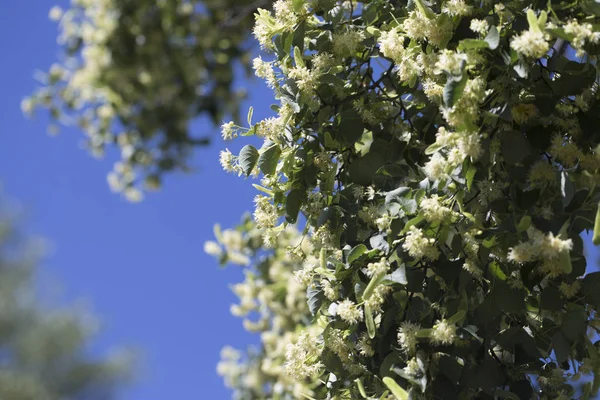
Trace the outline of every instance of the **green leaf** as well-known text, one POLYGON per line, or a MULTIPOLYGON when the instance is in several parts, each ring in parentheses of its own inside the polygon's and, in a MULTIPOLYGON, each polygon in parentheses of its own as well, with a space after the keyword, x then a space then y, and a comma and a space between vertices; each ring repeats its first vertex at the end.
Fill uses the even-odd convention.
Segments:
POLYGON ((557 331, 552 338, 552 343, 555 354, 558 362, 561 363, 568 361, 571 352, 570 345, 565 335, 561 331, 557 331))
POLYGON ((539 26, 537 17, 535 16, 535 12, 530 8, 527 12, 527 20, 529 24, 530 29, 535 32, 542 33, 542 32, 539 26))
POLYGON ((505 399, 514 400, 520 400, 520 397, 513 393, 506 391, 507 390, 496 389, 494 392, 494 396, 505 399))
POLYGON ((489 266, 489 272, 495 277, 503 281, 504 281, 508 278, 497 262, 492 262, 489 266))
POLYGON ((252 184, 252 186, 256 188, 258 190, 272 197, 274 194, 272 190, 268 189, 256 184, 252 184))
POLYGON ((315 315, 318 310, 321 306, 324 299, 324 294, 321 288, 317 283, 313 283, 307 287, 307 301, 309 308, 309 310, 313 316, 315 315))
POLYGON ((304 62, 302 53, 300 49, 296 46, 294 48, 294 60, 296 64, 297 67, 305 67, 305 63, 304 62))
POLYGON ((561 330, 565 337, 569 340, 573 342, 578 340, 585 334, 587 326, 587 315, 585 311, 582 307, 578 307, 568 311, 562 318, 561 330))
POLYGON ((377 274, 379 275, 374 275, 369 282, 362 295, 362 300, 365 301, 369 299, 373 293, 375 288, 379 285, 382 280, 384 276, 383 274, 377 274))
POLYGON ((451 382, 455 383, 459 381, 462 371, 462 365, 453 357, 446 355, 442 355, 439 360, 439 368, 440 372, 450 379, 451 382))
POLYGON ((436 142, 434 142, 434 143, 428 146, 425 150, 425 154, 427 155, 431 155, 444 148, 445 146, 440 144, 436 142))
POLYGON ((490 356, 486 356, 483 361, 479 366, 477 371, 477 375, 479 383, 482 389, 486 391, 489 391, 501 385, 504 379, 502 370, 497 362, 490 356))
POLYGON ((376 333, 375 325, 371 308, 366 302, 364 305, 364 310, 365 322, 367 329, 367 331, 369 338, 373 339, 375 337, 376 333))
MULTIPOLYGON (((592 389, 592 382, 587 382, 583 387, 582 400, 589 400, 592 389)), ((596 373, 594 378, 595 379, 596 377, 596 373)))
POLYGON ((384 163, 383 157, 377 153, 371 151, 365 155, 365 156, 353 161, 350 165, 349 169, 349 173, 351 181, 359 184, 365 186, 369 185, 373 181, 376 172, 384 163))
POLYGON ((600 2, 599 2, 595 0, 586 0, 582 2, 580 2, 582 10, 588 13, 593 14, 597 16, 600 16, 600 2))
POLYGON ((550 33, 554 37, 569 41, 573 38, 565 32, 563 28, 548 28, 547 27, 546 32, 550 33))
POLYGON ((363 254, 368 250, 366 246, 364 244, 360 244, 352 248, 352 249, 348 255, 347 262, 348 264, 352 264, 355 261, 363 254))
POLYGON ((327 370, 337 375, 343 373, 344 367, 342 362, 337 354, 336 354, 328 348, 325 348, 319 357, 319 361, 321 361, 327 370))
POLYGON ((334 208, 330 207, 324 207, 321 211, 317 219, 317 227, 320 227, 328 223, 332 223, 331 224, 332 229, 335 225, 337 217, 336 213, 334 208))
POLYGON ((593 235, 593 244, 597 246, 600 245, 600 203, 599 201, 597 208, 595 219, 593 235))
POLYGON ((489 48, 489 43, 485 40, 466 38, 467 39, 462 39, 459 44, 459 48, 465 50, 488 48, 489 48))
POLYGON ((305 190, 296 189, 291 190, 286 199, 286 204, 285 202, 286 210, 286 220, 290 223, 296 223, 297 219, 302 202, 305 194, 305 190))
POLYGON ((251 174, 257 162, 259 156, 259 152, 254 146, 250 145, 245 145, 241 150, 238 157, 238 161, 243 173, 247 176, 251 174))
POLYGON ((466 311, 464 310, 459 310, 451 317, 446 321, 451 324, 458 324, 462 322, 466 316, 466 311))
POLYGON ((422 0, 414 0, 414 2, 418 9, 422 15, 429 19, 434 19, 436 18, 436 14, 428 7, 424 4, 422 0))
POLYGON ((517 226, 517 232, 522 233, 520 232, 525 232, 531 225, 532 219, 530 215, 524 215, 519 222, 517 226))
POLYGON ((379 18, 380 14, 380 10, 379 3, 377 2, 370 2, 364 6, 364 11, 362 17, 366 25, 373 25, 379 18))
POLYGON ((395 373, 394 368, 395 365, 399 365, 403 362, 403 358, 395 351, 391 351, 384 359, 379 368, 379 375, 382 377, 389 377, 394 376, 393 373, 395 373))
POLYGON ((250 127, 252 124, 253 109, 253 108, 254 107, 250 106, 248 111, 247 118, 247 122, 250 127))
POLYGON ((575 193, 574 183, 569 179, 569 174, 564 170, 559 172, 560 176, 560 189, 563 207, 566 208, 572 200, 575 193))
POLYGON ((389 281, 394 283, 398 283, 403 285, 407 285, 408 281, 406 273, 406 268, 404 264, 400 264, 396 270, 394 270, 391 274, 387 275, 385 275, 383 279, 386 281, 389 281))
POLYGON ((564 251, 559 254, 559 261, 563 270, 564 274, 568 275, 569 274, 573 271, 570 253, 569 251, 564 251))
POLYGON ((399 400, 408 400, 408 393, 402 388, 397 384, 395 380, 389 377, 385 377, 382 379, 384 383, 395 397, 399 400))
POLYGON ((381 33, 381 31, 375 27, 374 26, 370 26, 366 28, 366 31, 370 34, 375 37, 379 37, 381 33))
POLYGON ((465 176, 467 185, 467 189, 470 193, 472 186, 473 180, 477 171, 477 169, 475 166, 471 165, 467 172, 465 176))
POLYGON ((400 202, 405 199, 404 198, 403 196, 410 191, 410 187, 399 187, 387 193, 386 192, 385 203, 386 204, 388 204, 392 202, 400 202))
POLYGON ((337 124, 338 137, 348 144, 353 144, 362 137, 365 127, 363 120, 355 110, 351 109, 347 109, 339 114, 337 120, 337 124))
POLYGON ((495 50, 498 47, 500 38, 498 28, 497 30, 496 26, 492 26, 489 30, 484 40, 488 43, 488 45, 491 50, 495 50))
POLYGON ((390 248, 389 244, 387 240, 387 236, 382 233, 381 233, 374 236, 373 236, 369 239, 369 243, 373 249, 377 249, 384 253, 388 254, 390 248))
POLYGON ((274 144, 264 150, 263 150, 259 157, 258 162, 258 166, 264 175, 272 175, 276 170, 277 165, 281 152, 280 145, 274 144))
POLYGON ((594 372, 594 377, 591 389, 591 393, 593 396, 597 396, 600 388, 600 369, 596 368, 596 370, 594 372))
POLYGON ((522 133, 518 131, 507 131, 502 134, 501 139, 502 154, 506 162, 510 164, 516 164, 522 161, 531 152, 529 143, 522 133))
POLYGON ((403 229, 400 233, 400 235, 407 233, 411 226, 416 225, 421 222, 424 218, 423 214, 419 214, 419 215, 413 218, 406 223, 403 229))
POLYGON ((540 15, 538 18, 538 26, 539 26, 542 31, 543 29, 544 31, 548 16, 548 15, 546 11, 542 10, 540 13, 540 15))
POLYGON ((595 272, 587 274, 583 279, 582 286, 582 291, 584 295, 587 302, 593 305, 597 308, 600 308, 600 272, 595 272))
POLYGON ((464 72, 461 76, 449 76, 445 85, 443 93, 443 99, 445 107, 450 108, 455 104, 462 94, 466 85, 467 81, 467 76, 464 72))
POLYGON ((525 294, 523 290, 515 289, 511 288, 508 284, 502 281, 496 281, 493 288, 492 295, 498 307, 502 310, 511 313, 523 313, 525 309, 525 294))
POLYGON ((525 79, 528 77, 529 73, 529 66, 522 61, 518 61, 520 62, 515 65, 514 64, 513 70, 517 73, 520 78, 525 79))
POLYGON ((361 379, 360 378, 356 378, 354 382, 356 383, 358 389, 361 396, 365 399, 369 398, 368 397, 365 390, 364 386, 361 379))
POLYGON ((542 291, 541 297, 540 308, 544 310, 553 311, 557 311, 561 310, 565 303, 565 302, 559 290, 554 285, 550 285, 542 291))

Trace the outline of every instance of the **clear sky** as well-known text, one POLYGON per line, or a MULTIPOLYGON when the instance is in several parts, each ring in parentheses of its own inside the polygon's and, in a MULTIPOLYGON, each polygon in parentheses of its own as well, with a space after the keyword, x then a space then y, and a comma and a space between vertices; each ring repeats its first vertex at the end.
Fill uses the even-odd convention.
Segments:
MULTIPOLYGON (((56 25, 46 17, 52 4, 68 5, 66 0, 0 0, 0 45, 4 54, 0 68, 0 180, 5 194, 20 201, 25 211, 26 229, 50 240, 52 251, 43 264, 43 273, 62 283, 66 299, 86 298, 105 323, 95 347, 100 352, 114 345, 135 345, 145 353, 138 382, 119 398, 129 400, 200 399, 226 399, 230 397, 215 369, 221 346, 228 344, 241 347, 258 339, 244 332, 240 320, 229 315, 229 306, 236 299, 227 286, 243 279, 240 268, 219 269, 213 259, 203 253, 203 242, 212 238, 212 227, 216 223, 229 228, 237 223, 244 212, 251 209, 255 189, 244 179, 225 174, 218 163, 218 151, 226 145, 217 137, 214 145, 197 153, 193 163, 199 170, 192 174, 178 174, 167 177, 162 192, 150 195, 140 204, 130 204, 108 190, 105 177, 115 157, 99 161, 93 159, 80 146, 83 135, 75 129, 63 129, 58 137, 53 138, 46 134, 47 119, 43 112, 28 121, 20 112, 20 101, 37 86, 32 76, 36 69, 46 70, 57 57, 56 25)), ((252 95, 249 103, 255 106, 255 120, 268 115, 273 94, 256 81, 248 87, 252 95)), ((245 143, 227 144, 233 152, 245 143)))

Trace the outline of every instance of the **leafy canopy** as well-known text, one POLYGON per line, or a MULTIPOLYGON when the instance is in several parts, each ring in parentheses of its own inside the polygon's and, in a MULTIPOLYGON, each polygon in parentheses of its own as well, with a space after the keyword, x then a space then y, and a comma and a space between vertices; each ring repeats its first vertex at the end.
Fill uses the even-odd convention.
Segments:
MULTIPOLYGON (((23 110, 29 114, 39 107, 47 108, 55 123, 77 125, 87 136, 87 146, 94 156, 102 156, 106 148, 116 144, 122 157, 107 178, 112 189, 124 193, 130 201, 141 200, 141 183, 149 190, 160 188, 162 174, 174 170, 189 170, 188 161, 193 149, 209 144, 210 133, 193 131, 189 123, 199 117, 218 125, 226 115, 236 115, 243 92, 233 87, 235 69, 239 62, 248 69, 250 47, 247 38, 252 26, 252 15, 256 8, 268 6, 271 1, 231 0, 72 0, 70 8, 65 11, 55 6, 49 16, 60 24, 58 42, 61 47, 61 62, 52 65, 47 74, 41 75, 42 87, 22 103, 23 110)), ((59 128, 54 125, 50 130, 55 131, 59 128)))
POLYGON ((590 229, 600 239, 599 194, 600 173, 597 57, 600 53, 599 6, 595 1, 430 1, 312 1, 278 0, 271 12, 260 9, 253 33, 267 55, 253 61, 256 74, 268 82, 277 98, 276 116, 245 126, 224 124, 223 137, 255 135, 265 140, 261 149, 247 144, 237 156, 225 149, 220 155, 224 170, 261 179, 253 217, 237 229, 217 233, 217 242, 206 243, 206 250, 221 260, 247 266, 246 281, 233 287, 241 302, 231 310, 244 318, 245 328, 261 333, 262 348, 246 355, 227 348, 219 370, 240 399, 434 399, 538 399, 596 398, 600 384, 600 357, 594 338, 600 324, 598 317, 600 273, 588 273, 581 234, 590 229))

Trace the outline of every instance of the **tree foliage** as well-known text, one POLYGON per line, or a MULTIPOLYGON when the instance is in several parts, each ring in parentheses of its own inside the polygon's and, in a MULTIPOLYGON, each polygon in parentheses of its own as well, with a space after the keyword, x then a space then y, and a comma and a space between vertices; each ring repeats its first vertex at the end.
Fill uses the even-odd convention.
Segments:
POLYGON ((223 137, 255 135, 265 140, 261 149, 246 145, 238 156, 223 150, 220 161, 226 171, 261 178, 254 217, 235 230, 221 233, 205 247, 222 261, 247 265, 246 281, 233 287, 241 302, 231 311, 246 317, 245 327, 261 333, 262 349, 244 356, 228 348, 219 369, 240 399, 387 399, 538 399, 596 398, 600 384, 600 357, 594 338, 600 326, 598 317, 600 273, 589 273, 580 234, 595 228, 595 237, 600 237, 599 191, 600 173, 597 57, 600 53, 599 8, 595 1, 430 1, 314 1, 277 0, 273 12, 258 10, 253 34, 268 55, 253 61, 256 74, 267 81, 277 97, 276 116, 248 126, 224 125, 223 137))
POLYGON ((131 356, 123 352, 116 352, 103 359, 97 359, 89 355, 89 340, 94 330, 91 318, 76 307, 51 308, 46 304, 47 299, 39 295, 39 288, 36 281, 35 268, 38 253, 30 246, 24 246, 9 217, 3 212, 0 220, 0 398, 14 400, 40 400, 93 399, 104 400, 112 398, 116 389, 129 380, 131 356))
POLYGON ((141 199, 140 182, 144 182, 147 189, 155 189, 160 186, 161 176, 166 172, 178 169, 189 170, 187 162, 192 150, 209 142, 210 133, 193 131, 189 123, 199 117, 218 125, 226 115, 236 115, 243 92, 233 87, 234 71, 239 61, 248 69, 250 45, 247 40, 253 21, 253 13, 258 6, 267 7, 271 1, 241 0, 72 0, 71 8, 66 11, 54 6, 49 16, 58 22, 60 30, 58 39, 62 51, 60 64, 53 64, 42 79, 43 86, 21 105, 28 114, 38 107, 47 108, 56 123, 75 124, 86 133, 88 147, 94 155, 103 156, 106 147, 114 144, 120 149, 121 159, 107 179, 113 190, 123 191, 130 200, 141 199))

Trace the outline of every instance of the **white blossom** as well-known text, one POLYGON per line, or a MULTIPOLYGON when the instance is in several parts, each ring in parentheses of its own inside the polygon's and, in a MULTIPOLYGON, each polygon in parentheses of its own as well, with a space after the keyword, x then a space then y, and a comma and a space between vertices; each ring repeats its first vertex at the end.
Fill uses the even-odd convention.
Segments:
POLYGON ((512 38, 510 45, 517 52, 527 57, 534 58, 539 58, 544 56, 549 51, 549 44, 545 39, 543 33, 529 29, 524 31, 519 35, 512 38))
POLYGON ((296 343, 287 345, 285 355, 286 360, 285 365, 285 370, 287 374, 295 379, 301 380, 317 376, 323 367, 323 364, 317 361, 317 358, 320 353, 320 350, 314 337, 305 331, 301 333, 296 343))
POLYGON ((362 309, 358 308, 355 303, 348 299, 345 299, 337 304, 337 315, 339 315, 341 319, 353 325, 363 320, 363 313, 362 309))
POLYGON ((233 121, 231 121, 221 125, 221 130, 222 138, 225 140, 232 140, 237 134, 235 130, 235 125, 233 121))
POLYGON ((443 3, 442 10, 443 12, 451 16, 464 16, 469 15, 472 11, 472 7, 466 4, 464 0, 449 0, 443 3))
POLYGON ((434 344, 439 344, 448 345, 453 344, 456 339, 456 326, 453 324, 449 324, 446 319, 438 320, 431 330, 430 341, 434 344))
POLYGON ((425 218, 426 219, 431 222, 442 222, 446 220, 451 217, 453 213, 451 209, 443 205, 441 200, 438 195, 435 194, 428 198, 425 198, 421 201, 420 206, 421 209, 425 218))
POLYGON ((365 37, 363 31, 353 30, 347 30, 347 31, 338 33, 334 33, 332 40, 333 44, 333 53, 340 57, 345 57, 354 55, 358 49, 359 45, 363 41, 365 37))
POLYGON ((421 328, 419 324, 417 324, 405 321, 402 322, 398 331, 397 337, 398 343, 401 347, 407 354, 411 355, 415 353, 418 340, 416 336, 417 331, 421 328))
POLYGON ((62 17, 64 14, 64 13, 63 9, 59 6, 54 6, 50 9, 49 14, 49 19, 53 21, 59 21, 62 17))
POLYGON ((370 277, 384 275, 388 270, 390 265, 386 259, 383 258, 376 262, 372 262, 367 265, 366 271, 366 275, 370 277))
POLYGON ((222 167, 225 171, 230 172, 234 172, 235 170, 234 162, 235 160, 235 156, 227 149, 220 151, 220 155, 219 160, 222 167))
POLYGON ((274 89, 277 85, 277 79, 273 68, 272 63, 261 60, 263 59, 259 56, 253 59, 253 67, 256 76, 265 80, 269 88, 274 89))
POLYGON ((489 28, 489 24, 486 20, 474 19, 472 19, 470 24, 470 28, 473 32, 478 33, 482 35, 484 35, 488 32, 489 28))
POLYGON ((426 163, 424 167, 424 171, 426 175, 431 181, 435 181, 439 179, 446 178, 447 176, 446 170, 448 166, 448 162, 440 152, 436 152, 431 156, 430 160, 426 163))
POLYGON ((216 242, 212 241, 206 241, 204 244, 204 252, 210 255, 215 256, 219 256, 222 254, 222 250, 220 246, 216 242))
POLYGON ((435 246, 435 238, 426 238, 422 230, 412 225, 405 237, 402 247, 408 252, 410 256, 418 260, 425 258, 429 260, 437 260, 440 254, 438 249, 435 246))
POLYGON ((388 31, 381 32, 381 36, 379 37, 378 42, 380 50, 384 56, 389 58, 398 63, 402 60, 403 56, 404 48, 404 37, 399 34, 399 28, 396 27, 388 31))

